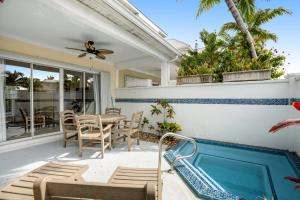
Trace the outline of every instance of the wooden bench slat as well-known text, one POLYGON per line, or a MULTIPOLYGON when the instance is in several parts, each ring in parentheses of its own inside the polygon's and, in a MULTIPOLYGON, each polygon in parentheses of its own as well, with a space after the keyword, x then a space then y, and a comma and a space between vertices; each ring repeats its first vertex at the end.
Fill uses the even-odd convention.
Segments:
POLYGON ((29 182, 23 181, 19 180, 21 181, 17 181, 11 184, 13 186, 18 187, 29 188, 30 189, 31 188, 32 190, 33 186, 33 182, 29 182))
POLYGON ((23 178, 22 176, 19 180, 28 182, 32 182, 33 183, 37 178, 38 177, 25 176, 23 178))
POLYGON ((132 177, 120 175, 116 175, 114 178, 114 179, 129 180, 137 180, 152 181, 157 181, 157 177, 132 177))
POLYGON ((73 175, 72 173, 57 172, 44 170, 40 170, 38 171, 34 171, 34 174, 38 174, 53 175, 60 176, 69 177, 73 175))
POLYGON ((7 193, 19 194, 33 196, 33 190, 31 189, 26 188, 16 187, 9 185, 11 186, 6 187, 1 191, 7 193))
POLYGON ((143 174, 145 173, 132 173, 121 172, 117 173, 118 177, 119 175, 123 176, 136 177, 157 177, 157 174, 149 173, 143 174))
POLYGON ((75 169, 69 169, 57 167, 48 166, 50 167, 45 167, 40 170, 44 170, 51 171, 64 172, 71 173, 75 173, 79 170, 75 169))
POLYGON ((34 200, 34 197, 33 196, 23 195, 10 193, 0 192, 0 199, 2 200, 6 199, 4 200, 34 200))

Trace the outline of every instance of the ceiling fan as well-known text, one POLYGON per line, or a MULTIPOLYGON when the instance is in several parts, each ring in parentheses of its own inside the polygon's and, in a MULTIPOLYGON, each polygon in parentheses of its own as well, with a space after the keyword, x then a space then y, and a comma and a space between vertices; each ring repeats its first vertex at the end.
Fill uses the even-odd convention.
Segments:
POLYGON ((80 58, 86 56, 88 54, 93 54, 99 59, 103 59, 103 61, 106 57, 104 56, 110 54, 115 53, 111 50, 105 49, 96 49, 94 46, 94 41, 88 41, 84 43, 85 50, 83 49, 74 48, 68 47, 64 47, 67 49, 75 50, 79 51, 84 52, 77 56, 80 58))

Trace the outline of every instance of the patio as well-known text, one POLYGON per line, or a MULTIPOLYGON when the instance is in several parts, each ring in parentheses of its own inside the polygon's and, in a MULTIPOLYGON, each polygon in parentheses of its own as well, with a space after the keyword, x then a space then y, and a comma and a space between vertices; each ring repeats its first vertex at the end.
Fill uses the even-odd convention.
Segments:
MULTIPOLYGON (((158 144, 143 141, 137 146, 135 139, 129 152, 127 142, 116 145, 112 150, 106 149, 102 160, 98 149, 83 151, 83 157, 78 156, 80 145, 75 141, 68 142, 67 147, 63 148, 63 126, 59 113, 66 110, 72 110, 77 115, 103 115, 107 108, 120 109, 124 119, 130 120, 135 112, 144 112, 141 118, 149 120, 147 125, 139 123, 140 132, 155 133, 164 116, 151 113, 159 100, 164 100, 172 105, 174 112, 169 122, 180 125, 176 132, 180 135, 202 140, 194 157, 178 161, 177 164, 184 164, 190 168, 190 173, 183 176, 177 168, 178 173, 170 174, 165 171, 170 167, 166 160, 162 158, 163 182, 163 200, 192 200, 204 197, 201 188, 215 194, 233 194, 251 200, 231 189, 241 188, 245 191, 251 193, 249 186, 257 186, 254 196, 263 197, 269 193, 270 199, 300 199, 300 195, 293 187, 293 183, 283 181, 284 176, 300 177, 300 168, 285 155, 287 151, 299 159, 300 151, 300 127, 285 129, 279 134, 268 134, 268 130, 277 122, 298 117, 300 113, 290 105, 294 102, 300 102, 300 74, 288 74, 280 79, 260 81, 228 82, 220 82, 184 85, 176 85, 177 71, 183 56, 192 47, 176 39, 170 40, 164 31, 126 0, 53 0, 49 1, 29 0, 25 1, 11 0, 0 1, 0 183, 0 188, 44 164, 53 161, 88 165, 89 169, 83 175, 85 181, 106 183, 118 166, 142 168, 156 168, 158 164, 158 144), (255 170, 248 170, 251 166, 263 172, 256 177, 255 170), (267 152, 268 156, 256 161, 257 156, 267 152), (248 182, 248 178, 259 177, 254 184, 248 182), (240 170, 246 179, 235 174, 240 170), (202 172, 206 160, 207 172, 202 172), (286 170, 282 170, 280 164, 285 165, 286 170), (244 162, 254 162, 244 166, 244 162), (101 50, 106 56, 98 54, 101 50), (197 180, 191 174, 197 174, 197 180), (234 182, 227 181, 233 177, 234 182), (213 167, 225 168, 220 170, 213 167)), ((187 145, 183 150, 190 150, 187 145)))
MULTIPOLYGON (((117 145, 116 147, 110 151, 106 151, 104 159, 98 159, 99 154, 94 151, 85 151, 82 158, 78 158, 78 144, 75 142, 70 142, 66 149, 62 147, 62 141, 57 141, 55 142, 49 143, 0 154, 1 165, 0 172, 0 187, 1 187, 28 172, 48 162, 52 161, 67 162, 75 164, 84 164, 89 165, 89 169, 83 174, 84 181, 94 181, 103 183, 107 182, 110 177, 117 166, 138 167, 144 168, 146 167, 153 168, 157 167, 158 153, 158 144, 141 141, 139 146, 137 146, 135 141, 131 152, 127 151, 126 143, 117 145)), ((175 173, 173 174, 163 173, 163 199, 168 200, 197 199, 179 176, 175 173)), ((170 168, 165 159, 163 159, 162 170, 166 170, 170 168)))

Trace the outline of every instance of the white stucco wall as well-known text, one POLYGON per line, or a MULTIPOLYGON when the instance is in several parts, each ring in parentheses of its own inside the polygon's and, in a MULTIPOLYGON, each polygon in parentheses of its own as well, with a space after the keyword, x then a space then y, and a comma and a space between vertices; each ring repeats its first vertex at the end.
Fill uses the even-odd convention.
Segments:
MULTIPOLYGON (((283 105, 243 105, 237 104, 233 105, 225 104, 173 104, 176 114, 175 121, 182 125, 183 130, 180 134, 193 137, 260 146, 283 149, 287 149, 293 151, 297 151, 300 155, 300 148, 297 148, 297 142, 300 138, 296 136, 296 129, 291 128, 283 130, 278 134, 270 135, 268 131, 272 125, 282 120, 292 117, 296 111, 291 106, 283 105)), ((116 89, 116 98, 178 98, 182 99, 189 98, 249 98, 254 99, 291 98, 290 82, 287 80, 277 80, 275 81, 249 82, 212 84, 177 86, 144 88, 116 89)), ((151 103, 128 103, 120 102, 115 105, 122 108, 122 112, 129 117, 134 112, 144 110, 145 116, 153 120, 150 116, 150 107, 151 103)), ((292 93, 294 93, 300 97, 300 93, 297 91, 292 93)), ((299 86, 299 80, 296 85, 299 86)))

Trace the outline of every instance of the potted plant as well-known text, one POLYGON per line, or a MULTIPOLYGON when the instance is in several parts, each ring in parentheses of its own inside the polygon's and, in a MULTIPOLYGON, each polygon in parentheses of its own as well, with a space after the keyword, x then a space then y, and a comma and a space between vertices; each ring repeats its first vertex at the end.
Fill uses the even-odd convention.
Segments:
POLYGON ((205 46, 201 51, 196 50, 192 51, 185 55, 181 61, 181 65, 178 71, 177 84, 181 85, 182 84, 210 83, 213 82, 213 76, 215 67, 218 65, 218 61, 221 51, 221 46, 223 45, 223 41, 218 38, 218 34, 215 32, 210 33, 204 29, 200 33, 200 38, 205 46))
POLYGON ((213 72, 211 68, 210 69, 206 63, 204 65, 186 68, 181 67, 178 72, 177 80, 177 84, 179 85, 186 84, 192 84, 207 83, 211 83, 213 80, 213 72))
POLYGON ((257 51, 258 55, 258 59, 252 59, 246 55, 248 50, 238 48, 234 50, 224 50, 223 55, 220 59, 220 64, 221 68, 225 71, 222 74, 223 82, 246 81, 265 80, 269 80, 272 78, 277 78, 285 73, 284 71, 279 69, 283 64, 285 60, 285 56, 276 54, 275 50, 271 49, 272 50, 265 49, 264 47, 260 47, 257 51))
POLYGON ((149 118, 148 120, 145 116, 142 124, 142 128, 143 127, 148 124, 148 129, 152 131, 155 131, 160 136, 168 132, 176 133, 182 130, 181 126, 175 122, 171 121, 174 117, 175 113, 173 106, 166 100, 165 99, 161 99, 160 101, 159 99, 155 105, 151 105, 151 116, 157 117, 162 116, 162 120, 157 121, 154 125, 149 123, 149 118))

